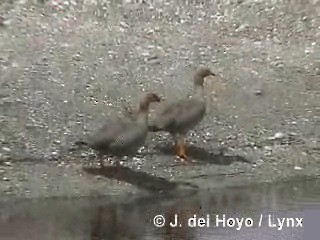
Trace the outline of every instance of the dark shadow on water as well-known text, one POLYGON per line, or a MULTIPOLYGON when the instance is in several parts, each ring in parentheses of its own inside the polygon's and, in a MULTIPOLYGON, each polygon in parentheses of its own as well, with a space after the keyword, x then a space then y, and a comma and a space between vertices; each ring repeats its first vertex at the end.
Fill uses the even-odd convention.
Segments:
POLYGON ((111 207, 106 207, 100 206, 94 211, 92 220, 91 221, 90 240, 113 239, 138 239, 142 236, 137 236, 135 231, 130 224, 126 224, 126 221, 120 217, 117 211, 119 206, 115 205, 111 207))
MULTIPOLYGON (((115 239, 129 239, 133 240, 137 239, 144 239, 145 230, 144 226, 152 226, 148 221, 152 220, 151 214, 146 212, 144 217, 139 213, 140 216, 134 216, 134 211, 130 210, 123 211, 118 205, 110 205, 106 206, 101 206, 95 209, 93 217, 90 224, 91 229, 90 234, 90 240, 115 239), (118 212, 123 212, 126 214, 123 215, 118 212), (126 217, 129 216, 129 219, 126 217)), ((162 239, 196 239, 194 235, 195 229, 184 227, 179 228, 165 227, 162 229, 160 229, 160 237, 162 234, 162 239)), ((167 220, 174 221, 173 214, 165 213, 164 215, 167 220)), ((184 217, 182 213, 180 217, 184 217)), ((153 239, 148 237, 147 239, 153 239)))
MULTIPOLYGON (((251 163, 250 161, 245 158, 241 156, 228 156, 223 154, 223 149, 219 149, 219 154, 214 153, 208 151, 203 148, 196 146, 192 145, 188 145, 187 148, 187 154, 191 159, 196 161, 196 163, 201 164, 207 163, 211 164, 224 165, 229 165, 233 163, 234 162, 238 162, 251 163)), ((172 156, 175 154, 173 146, 169 144, 165 145, 160 145, 156 146, 157 151, 158 150, 162 153, 166 155, 170 155, 172 156)))
POLYGON ((164 178, 150 175, 144 172, 132 170, 131 168, 122 166, 117 167, 115 166, 106 166, 102 168, 90 167, 83 167, 83 170, 88 173, 94 175, 100 175, 108 178, 126 182, 146 190, 154 192, 162 192, 160 191, 168 192, 172 191, 176 189, 181 185, 185 185, 194 188, 198 187, 188 183, 180 182, 173 182, 169 181, 164 178))
POLYGON ((290 239, 301 239, 302 228, 287 228, 280 231, 269 228, 251 228, 247 232, 245 227, 239 231, 213 227, 205 228, 196 228, 188 227, 187 223, 189 218, 195 215, 202 216, 209 214, 213 226, 216 214, 229 216, 244 217, 249 217, 257 221, 262 210, 276 210, 275 214, 281 214, 278 210, 284 214, 278 216, 300 217, 300 204, 310 200, 319 201, 319 179, 293 178, 286 182, 278 182, 270 184, 257 184, 249 186, 204 190, 187 197, 171 197, 160 198, 156 193, 148 196, 137 196, 128 201, 127 196, 123 199, 114 200, 109 196, 101 198, 59 198, 37 199, 30 201, 9 201, 1 202, 0 215, 0 239, 84 239, 98 240, 111 239, 222 239, 239 239, 239 233, 245 239, 261 239, 261 229, 269 235, 298 236, 290 239), (159 214, 165 217, 166 223, 162 228, 156 228, 152 221, 159 214), (170 227, 168 223, 175 221, 175 213, 184 225, 180 227, 170 227))

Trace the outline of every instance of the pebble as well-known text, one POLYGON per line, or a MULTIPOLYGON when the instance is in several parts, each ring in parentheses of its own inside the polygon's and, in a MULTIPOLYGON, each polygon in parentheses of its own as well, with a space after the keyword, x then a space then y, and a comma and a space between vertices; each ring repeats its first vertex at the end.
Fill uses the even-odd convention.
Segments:
POLYGON ((120 26, 124 28, 128 28, 129 26, 126 22, 122 21, 120 22, 120 26))
POLYGON ((6 177, 3 177, 2 180, 5 181, 9 181, 10 179, 6 177))
POLYGON ((5 164, 3 165, 7 166, 11 166, 13 164, 11 162, 7 161, 3 163, 5 164))
POLYGON ((245 29, 249 27, 249 25, 247 24, 243 24, 239 26, 236 30, 236 32, 240 32, 245 30, 245 29))
POLYGON ((59 167, 65 166, 65 162, 62 161, 62 162, 58 164, 58 168, 59 167))
POLYGON ((133 157, 132 160, 135 161, 141 161, 141 159, 136 157, 133 157))
POLYGON ((281 139, 285 137, 285 134, 281 132, 278 132, 274 134, 274 136, 269 138, 270 140, 274 140, 281 139))
POLYGON ((298 166, 296 166, 295 165, 294 170, 303 170, 303 168, 298 166))
POLYGON ((143 145, 140 149, 139 148, 137 152, 140 153, 141 153, 146 151, 146 149, 143 145))
POLYGON ((0 27, 1 25, 4 26, 9 26, 11 24, 11 20, 2 18, 1 20, 0 18, 0 27))
POLYGON ((258 96, 262 95, 262 90, 255 90, 254 93, 257 97, 258 96))
POLYGON ((264 146, 264 149, 268 151, 272 151, 272 147, 270 146, 264 146))
POLYGON ((11 152, 11 149, 7 147, 3 147, 2 150, 7 152, 11 152))
POLYGON ((58 155, 58 152, 57 151, 53 151, 51 154, 54 156, 58 155))
POLYGON ((274 136, 274 139, 280 139, 285 137, 285 134, 281 132, 277 132, 274 136))
POLYGON ((264 163, 264 160, 263 159, 259 159, 254 163, 258 166, 264 163))

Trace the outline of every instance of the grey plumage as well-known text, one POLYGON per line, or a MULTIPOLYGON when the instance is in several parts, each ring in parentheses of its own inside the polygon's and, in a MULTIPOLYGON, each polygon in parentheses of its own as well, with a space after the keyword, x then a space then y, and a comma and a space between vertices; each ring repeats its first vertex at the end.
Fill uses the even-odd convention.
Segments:
POLYGON ((204 96, 203 89, 204 78, 211 75, 214 76, 216 75, 207 68, 199 68, 196 72, 193 77, 194 87, 194 91, 192 97, 175 102, 169 102, 162 108, 157 112, 154 122, 148 126, 148 131, 153 132, 164 131, 169 132, 172 136, 174 140, 175 144, 177 148, 177 155, 183 159, 187 158, 185 151, 185 141, 187 133, 197 125, 203 118, 205 114, 206 110, 206 105, 204 96))
MULTIPOLYGON (((152 93, 148 93, 140 103, 136 119, 130 121, 121 119, 117 120, 109 120, 94 134, 88 138, 86 142, 79 141, 78 144, 84 144, 97 151, 101 155, 118 156, 130 155, 135 154, 140 147, 144 144, 147 136, 148 130, 147 121, 148 123, 148 114, 149 104, 152 102, 159 102, 160 98, 156 94, 152 93)), ((100 164, 103 165, 102 156, 100 156, 100 164)))
POLYGON ((172 134, 179 133, 184 133, 190 129, 194 128, 203 118, 205 114, 206 109, 205 108, 205 104, 201 101, 194 99, 186 99, 173 103, 164 109, 164 110, 161 114, 157 115, 157 119, 154 121, 153 125, 148 126, 149 131, 166 131, 172 134))

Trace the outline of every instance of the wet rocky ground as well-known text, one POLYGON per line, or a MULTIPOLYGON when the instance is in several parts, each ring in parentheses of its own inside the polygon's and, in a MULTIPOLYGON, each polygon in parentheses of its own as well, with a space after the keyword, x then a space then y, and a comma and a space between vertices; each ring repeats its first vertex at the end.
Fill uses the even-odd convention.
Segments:
POLYGON ((255 0, 221 1, 184 1, 180 3, 173 1, 136 2, 132 1, 19 1, 9 0, 0 2, 0 182, 0 197, 7 198, 17 197, 92 196, 124 196, 144 190, 155 192, 190 188, 211 189, 227 186, 233 186, 284 180, 299 176, 319 177, 320 172, 319 142, 320 134, 320 42, 320 2, 316 0, 302 1, 261 1, 255 0), (147 145, 135 157, 125 160, 120 172, 116 173, 112 165, 103 170, 98 169, 96 156, 88 150, 76 148, 73 143, 100 126, 106 118, 125 116, 127 107, 134 108, 144 91, 155 91, 167 99, 181 98, 189 94, 191 88, 190 75, 199 64, 208 66, 219 75, 205 84, 208 104, 206 119, 189 135, 189 154, 198 162, 187 166, 175 162, 170 143, 171 139, 165 134, 149 134, 147 145))

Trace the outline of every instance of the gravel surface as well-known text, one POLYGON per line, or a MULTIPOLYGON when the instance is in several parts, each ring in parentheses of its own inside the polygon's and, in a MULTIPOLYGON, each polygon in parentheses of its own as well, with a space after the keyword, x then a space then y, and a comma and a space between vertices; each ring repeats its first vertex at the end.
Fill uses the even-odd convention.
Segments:
POLYGON ((261 1, 257 0, 219 1, 184 1, 180 3, 173 1, 99 1, 89 0, 77 1, 3 0, 0 5, 0 197, 29 197, 119 195, 145 190, 151 191, 176 190, 180 185, 205 189, 256 182, 267 182, 284 179, 299 175, 316 176, 320 174, 319 140, 320 136, 320 4, 319 0, 299 1, 261 1), (135 108, 144 91, 155 91, 167 99, 181 98, 189 94, 192 86, 190 75, 199 64, 208 66, 219 76, 205 84, 208 106, 207 117, 189 136, 190 154, 198 163, 185 166, 174 161, 171 148, 171 139, 165 134, 149 134, 147 145, 133 158, 123 162, 124 167, 120 175, 115 174, 113 166, 102 171, 95 167, 98 162, 94 154, 88 150, 75 148, 73 142, 83 138, 102 124, 106 118, 126 116, 125 108, 135 108))

